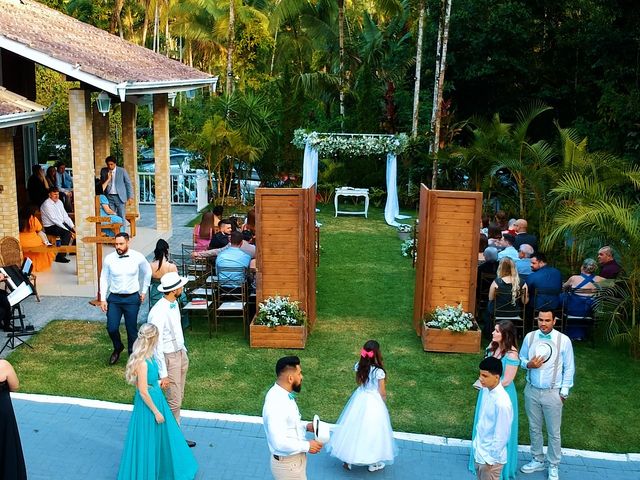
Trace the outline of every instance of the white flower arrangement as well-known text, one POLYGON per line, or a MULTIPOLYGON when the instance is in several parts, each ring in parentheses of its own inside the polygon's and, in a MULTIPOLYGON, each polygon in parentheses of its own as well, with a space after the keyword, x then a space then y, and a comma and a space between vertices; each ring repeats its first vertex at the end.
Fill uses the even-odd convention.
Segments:
POLYGON ((432 328, 436 328, 458 332, 463 332, 477 328, 473 314, 465 312, 461 304, 454 306, 446 305, 443 307, 438 307, 431 313, 427 317, 425 321, 425 326, 432 328))
POLYGON ((354 136, 344 135, 320 134, 316 132, 308 132, 303 129, 298 129, 294 131, 294 136, 291 143, 299 149, 304 149, 307 144, 315 148, 318 152, 319 156, 324 158, 335 156, 339 154, 352 155, 383 155, 389 153, 400 154, 406 149, 409 140, 407 135, 403 133, 396 135, 372 136, 362 135, 359 134, 354 136))
POLYGON ((401 253, 403 257, 411 257, 412 253, 415 257, 416 253, 414 246, 414 242, 415 243, 413 239, 406 239, 401 245, 401 253))
POLYGON ((399 224, 397 227, 398 232, 400 232, 407 233, 412 231, 412 226, 408 224, 399 224))
POLYGON ((291 301, 289 297, 284 297, 276 296, 267 298, 262 302, 258 304, 258 312, 254 320, 254 325, 263 325, 271 327, 282 326, 297 326, 304 325, 306 321, 306 314, 300 307, 299 301, 291 301))

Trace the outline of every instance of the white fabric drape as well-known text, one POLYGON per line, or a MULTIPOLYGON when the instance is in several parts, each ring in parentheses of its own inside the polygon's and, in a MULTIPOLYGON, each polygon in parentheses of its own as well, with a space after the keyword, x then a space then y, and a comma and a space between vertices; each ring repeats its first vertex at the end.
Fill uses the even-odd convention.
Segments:
POLYGON ((304 152, 303 171, 302 188, 308 188, 312 186, 317 183, 318 167, 318 151, 307 143, 304 152))
POLYGON ((396 226, 400 224, 395 219, 399 213, 399 207, 397 187, 396 183, 397 177, 397 156, 393 153, 388 153, 387 156, 386 177, 387 197, 385 208, 385 219, 386 223, 392 226, 396 226))

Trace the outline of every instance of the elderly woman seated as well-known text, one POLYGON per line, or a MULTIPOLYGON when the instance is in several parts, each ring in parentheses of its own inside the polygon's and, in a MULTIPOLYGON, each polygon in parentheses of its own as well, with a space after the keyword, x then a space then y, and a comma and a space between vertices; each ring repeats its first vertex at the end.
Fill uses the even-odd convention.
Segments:
MULTIPOLYGON (((597 264, 595 260, 587 257, 582 264, 580 274, 571 276, 563 285, 565 292, 561 296, 564 306, 564 311, 567 317, 572 317, 578 319, 591 318, 593 315, 594 297, 600 288, 599 283, 606 279, 594 274, 597 269, 597 264)), ((566 334, 572 339, 583 339, 586 335, 586 330, 585 326, 572 326, 569 318, 566 334)), ((584 324, 584 320, 580 323, 584 324)))

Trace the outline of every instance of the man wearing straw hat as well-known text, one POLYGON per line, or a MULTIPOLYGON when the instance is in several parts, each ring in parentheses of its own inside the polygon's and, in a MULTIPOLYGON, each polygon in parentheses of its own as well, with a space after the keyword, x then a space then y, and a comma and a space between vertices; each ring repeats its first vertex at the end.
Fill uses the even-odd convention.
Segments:
MULTIPOLYGON (((188 282, 187 278, 182 277, 176 272, 168 272, 162 276, 158 291, 165 294, 152 308, 148 317, 148 322, 153 324, 158 328, 159 336, 155 354, 159 367, 160 385, 166 392, 167 401, 178 424, 180 424, 180 411, 184 393, 185 382, 189 364, 181 323, 181 317, 177 299, 182 294, 184 285, 188 282)), ((188 445, 192 448, 196 445, 195 441, 186 440, 188 445)))

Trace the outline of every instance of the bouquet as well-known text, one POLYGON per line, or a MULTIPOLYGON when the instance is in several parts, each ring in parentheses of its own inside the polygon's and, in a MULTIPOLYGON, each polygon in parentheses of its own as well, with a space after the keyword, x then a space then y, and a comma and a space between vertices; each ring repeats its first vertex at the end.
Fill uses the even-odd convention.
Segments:
POLYGON ((412 231, 412 226, 408 224, 399 224, 397 227, 398 232, 407 233, 412 231))

